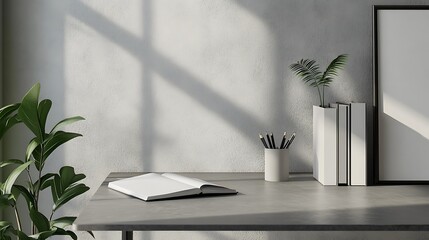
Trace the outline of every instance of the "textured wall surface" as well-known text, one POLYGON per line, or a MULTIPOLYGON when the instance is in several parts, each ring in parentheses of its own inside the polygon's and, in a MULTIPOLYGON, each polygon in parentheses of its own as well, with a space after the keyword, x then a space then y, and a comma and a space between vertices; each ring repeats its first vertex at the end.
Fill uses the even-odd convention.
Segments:
MULTIPOLYGON (((257 137, 259 132, 272 131, 279 136, 284 131, 296 131, 297 137, 291 150, 291 170, 297 172, 312 172, 312 105, 318 103, 317 93, 294 77, 288 69, 290 64, 302 58, 316 58, 324 68, 332 58, 347 52, 350 56, 347 67, 327 91, 327 101, 358 101, 367 103, 369 119, 373 119, 370 110, 372 102, 372 4, 428 4, 429 1, 313 0, 229 0, 180 0, 109 1, 43 1, 3 0, 4 38, 4 103, 16 102, 38 80, 42 85, 42 97, 50 97, 54 103, 49 124, 68 116, 81 115, 88 119, 69 128, 85 136, 68 144, 50 159, 49 171, 56 171, 64 164, 72 165, 88 176, 86 182, 91 188, 89 193, 75 201, 62 212, 77 214, 110 171, 263 171, 263 149, 257 137)), ((137 233, 137 239, 263 239, 354 239, 387 239, 418 238, 429 237, 419 233, 388 233, 300 232, 284 233, 248 232, 172 233, 137 233)), ((4 143, 4 157, 22 157, 29 134, 21 128, 15 128, 4 143)), ((103 233, 96 233, 97 239, 119 239, 119 233, 103 233)), ((51 202, 47 198, 41 209, 49 210, 51 202)), ((82 239, 91 239, 87 234, 81 233, 82 239)))

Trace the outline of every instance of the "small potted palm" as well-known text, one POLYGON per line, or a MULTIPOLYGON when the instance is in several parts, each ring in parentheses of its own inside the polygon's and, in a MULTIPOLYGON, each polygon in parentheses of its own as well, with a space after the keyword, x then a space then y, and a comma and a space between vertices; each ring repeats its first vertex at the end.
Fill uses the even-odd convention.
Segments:
POLYGON ((321 71, 319 66, 315 60, 303 59, 295 63, 290 65, 290 69, 305 83, 312 87, 316 88, 319 98, 320 104, 317 106, 313 106, 313 176, 317 179, 324 185, 336 185, 336 178, 330 176, 336 176, 337 172, 336 156, 337 138, 336 130, 337 120, 337 110, 334 108, 330 108, 325 101, 325 88, 328 88, 341 69, 345 66, 347 59, 347 54, 342 54, 335 58, 328 66, 325 71, 321 71))

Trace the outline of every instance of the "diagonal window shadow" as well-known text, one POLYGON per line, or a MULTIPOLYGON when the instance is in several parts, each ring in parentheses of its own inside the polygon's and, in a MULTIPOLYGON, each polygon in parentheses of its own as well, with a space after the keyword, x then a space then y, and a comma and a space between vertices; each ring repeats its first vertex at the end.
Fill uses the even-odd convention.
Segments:
POLYGON ((79 20, 85 23, 113 42, 114 42, 145 64, 146 67, 157 73, 173 85, 194 99, 201 105, 210 110, 226 122, 233 126, 244 135, 251 139, 255 138, 255 133, 251 131, 256 131, 264 129, 264 124, 249 113, 241 108, 236 104, 223 97, 202 83, 203 81, 176 63, 174 63, 166 57, 151 48, 146 39, 142 39, 125 30, 104 16, 86 6, 81 2, 76 2, 73 8, 71 8, 69 14, 79 20), (170 78, 175 75, 175 79, 170 78), (241 120, 246 118, 246 122, 241 120))

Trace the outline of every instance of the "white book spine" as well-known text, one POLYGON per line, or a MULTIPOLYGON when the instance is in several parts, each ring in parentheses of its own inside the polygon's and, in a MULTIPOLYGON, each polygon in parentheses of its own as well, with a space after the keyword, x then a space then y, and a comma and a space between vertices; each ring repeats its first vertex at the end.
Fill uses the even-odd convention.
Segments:
POLYGON ((350 132, 351 144, 350 163, 351 185, 367 185, 367 171, 366 173, 367 165, 366 167, 367 162, 366 129, 366 103, 351 103, 351 117, 350 121, 351 123, 350 132))
POLYGON ((348 122, 348 106, 339 104, 338 107, 338 129, 337 127, 338 135, 338 184, 348 184, 347 177, 347 160, 348 156, 347 155, 348 141, 347 137, 348 137, 347 131, 348 133, 347 124, 348 126, 347 120, 348 122))

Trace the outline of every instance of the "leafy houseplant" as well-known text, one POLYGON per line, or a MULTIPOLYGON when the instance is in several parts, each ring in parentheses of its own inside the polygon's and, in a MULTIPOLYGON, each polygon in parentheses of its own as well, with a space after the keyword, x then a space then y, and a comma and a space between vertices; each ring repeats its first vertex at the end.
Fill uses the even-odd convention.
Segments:
POLYGON ((325 87, 329 87, 329 84, 333 81, 334 77, 338 75, 339 70, 343 68, 346 63, 347 59, 347 54, 342 54, 333 60, 328 66, 324 72, 321 72, 318 65, 315 60, 306 59, 302 59, 295 63, 290 65, 290 69, 299 77, 306 83, 313 87, 317 88, 318 94, 319 94, 320 106, 322 108, 326 107, 324 99, 324 95, 325 87))
POLYGON ((76 217, 70 216, 54 217, 57 210, 74 198, 89 190, 89 186, 79 182, 87 176, 83 174, 76 174, 72 166, 63 166, 58 173, 47 173, 43 171, 48 158, 59 146, 73 139, 82 135, 77 133, 61 131, 62 126, 85 119, 79 116, 64 119, 56 124, 48 133, 45 128, 46 122, 52 103, 48 98, 39 102, 40 83, 37 83, 29 90, 20 103, 8 105, 0 109, 0 140, 8 129, 17 124, 22 123, 34 134, 27 147, 24 159, 12 159, 0 161, 0 168, 12 165, 13 169, 4 182, 0 182, 0 208, 11 208, 15 211, 16 224, 6 221, 0 221, 0 239, 9 240, 16 235, 20 240, 46 239, 55 235, 67 235, 74 239, 78 238, 73 231, 64 229, 73 223, 76 217), (50 189, 54 205, 47 215, 39 211, 39 198, 41 191, 50 189), (22 227, 21 217, 24 213, 29 215, 32 225, 31 233, 25 233, 22 227), (27 183, 23 185, 16 184, 16 180, 21 173, 26 173, 27 183), (17 202, 20 197, 24 198, 27 204, 27 209, 19 209, 17 202))

